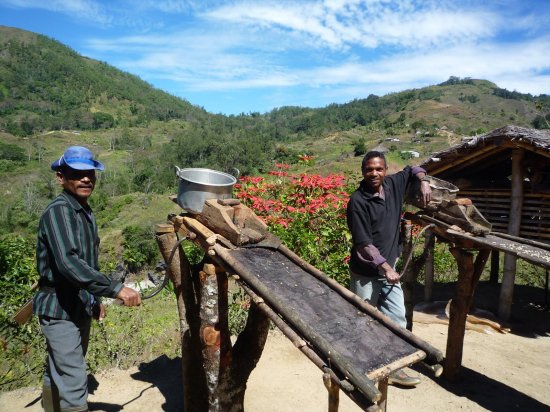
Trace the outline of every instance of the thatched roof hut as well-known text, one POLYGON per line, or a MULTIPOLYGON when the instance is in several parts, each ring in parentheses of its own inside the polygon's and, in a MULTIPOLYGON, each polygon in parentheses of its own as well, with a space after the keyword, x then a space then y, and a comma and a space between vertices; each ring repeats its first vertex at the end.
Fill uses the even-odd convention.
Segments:
POLYGON ((537 130, 514 126, 507 126, 483 135, 474 137, 446 150, 435 153, 422 165, 430 175, 452 182, 460 188, 459 197, 470 197, 482 213, 493 225, 493 231, 507 232, 512 218, 510 209, 512 200, 513 154, 521 156, 518 179, 521 183, 522 201, 521 222, 519 236, 550 243, 550 130, 537 130))
MULTIPOLYGON (((492 225, 494 231, 550 244, 550 131, 532 129, 514 126, 506 126, 481 136, 466 139, 460 144, 433 154, 431 158, 422 164, 429 174, 453 183, 460 188, 458 196, 472 199, 476 207, 492 225)), ((507 319, 510 315, 516 266, 514 257, 505 255, 498 315, 507 319)), ((496 281, 498 277, 498 254, 492 258, 491 278, 496 281)))

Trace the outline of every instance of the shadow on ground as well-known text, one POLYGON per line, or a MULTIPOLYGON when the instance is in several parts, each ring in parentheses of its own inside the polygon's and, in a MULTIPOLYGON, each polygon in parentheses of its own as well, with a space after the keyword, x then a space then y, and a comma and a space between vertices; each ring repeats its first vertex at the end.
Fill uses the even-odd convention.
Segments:
MULTIPOLYGON (((142 390, 135 398, 128 401, 121 405, 98 402, 89 402, 89 411, 97 411, 114 412, 119 411, 139 398, 148 390, 156 387, 165 399, 165 403, 160 406, 161 410, 167 412, 178 412, 183 410, 182 383, 181 368, 181 358, 170 359, 165 354, 149 362, 140 364, 139 371, 130 376, 135 380, 152 383, 151 385, 142 390)), ((97 387, 97 382, 93 376, 89 380, 89 389, 91 394, 97 387), (95 380, 95 389, 93 382, 95 380)))
POLYGON ((548 412, 550 408, 549 406, 501 382, 495 380, 474 370, 462 366, 460 377, 455 382, 451 382, 443 378, 434 378, 433 375, 420 366, 415 365, 411 368, 424 375, 426 379, 431 379, 447 391, 457 396, 467 398, 481 407, 494 412, 523 411, 537 412, 542 411, 548 412))
MULTIPOLYGON (((548 406, 505 384, 466 367, 462 366, 460 378, 455 382, 450 382, 441 377, 436 379, 421 366, 413 365, 413 369, 431 379, 450 393, 467 398, 488 410, 499 412, 519 410, 534 412, 550 410, 548 406)), ((150 362, 140 364, 138 372, 132 375, 133 379, 151 384, 133 399, 122 405, 97 402, 91 402, 89 406, 90 411, 99 411, 114 412, 119 411, 140 397, 149 389, 156 386, 166 401, 160 408, 166 412, 174 412, 183 410, 181 358, 171 359, 164 355, 150 362)), ((550 314, 543 289, 520 285, 516 285, 514 291, 514 301, 511 320, 509 324, 514 334, 529 338, 535 338, 542 335, 550 335, 550 314)), ((497 313, 500 285, 485 281, 477 285, 474 302, 475 307, 497 313)), ((456 283, 435 283, 433 293, 433 300, 449 300, 454 294, 456 283)), ((415 303, 423 301, 423 286, 417 283, 414 293, 415 303)), ((91 376, 89 386, 91 394, 97 387, 97 381, 91 376)))
MULTIPOLYGON (((549 296, 546 295, 544 289, 530 286, 520 285, 515 285, 511 318, 509 322, 500 322, 511 329, 511 333, 528 338, 535 338, 539 336, 550 336, 550 311, 548 305, 549 296)), ((474 307, 486 310, 496 314, 498 313, 498 305, 500 290, 500 284, 496 284, 488 281, 483 281, 478 284, 475 291, 474 300, 474 307)), ((434 283, 432 301, 438 301, 440 300, 445 301, 453 297, 456 287, 456 282, 451 282, 447 283, 434 283)), ((414 303, 423 302, 423 285, 416 283, 414 291, 414 303)))

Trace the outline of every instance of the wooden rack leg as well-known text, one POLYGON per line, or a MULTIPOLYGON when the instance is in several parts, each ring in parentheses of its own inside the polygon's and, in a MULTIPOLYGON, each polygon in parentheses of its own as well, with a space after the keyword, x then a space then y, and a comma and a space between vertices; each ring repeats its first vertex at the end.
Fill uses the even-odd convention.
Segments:
POLYGON ((456 379, 459 373, 462 359, 466 319, 471 306, 476 285, 490 253, 490 250, 481 250, 478 254, 474 265, 474 259, 472 253, 460 248, 451 248, 451 252, 457 261, 459 274, 455 293, 450 306, 450 314, 446 352, 446 356, 445 367, 443 373, 446 378, 452 381, 456 379))
POLYGON ((435 239, 435 235, 433 231, 427 229, 426 233, 425 244, 426 255, 425 264, 425 271, 424 294, 424 301, 428 302, 432 301, 433 290, 434 280, 434 257, 435 239))
POLYGON ((157 232, 156 238, 161 254, 166 262, 170 261, 167 271, 174 285, 180 321, 180 328, 182 351, 182 364, 183 396, 185 411, 202 411, 207 410, 208 395, 204 384, 205 380, 204 370, 202 363, 201 349, 199 334, 199 309, 197 304, 198 298, 195 293, 197 289, 191 273, 191 266, 180 244, 170 262, 171 252, 178 242, 176 234, 165 227, 161 227, 157 232))
POLYGON ((331 377, 329 373, 323 373, 323 381, 326 388, 328 392, 328 412, 338 412, 339 408, 339 385, 334 382, 331 377))
POLYGON ((203 360, 206 376, 206 382, 208 393, 209 411, 215 411, 219 410, 219 400, 215 393, 219 381, 220 365, 220 346, 221 340, 219 326, 218 289, 215 265, 207 263, 203 265, 203 270, 199 272, 201 287, 200 316, 201 325, 200 330, 203 360))
POLYGON ((378 401, 377 405, 378 405, 380 411, 384 412, 386 411, 387 403, 388 382, 388 378, 387 377, 383 379, 381 379, 378 383, 378 388, 382 395, 382 398, 378 401))

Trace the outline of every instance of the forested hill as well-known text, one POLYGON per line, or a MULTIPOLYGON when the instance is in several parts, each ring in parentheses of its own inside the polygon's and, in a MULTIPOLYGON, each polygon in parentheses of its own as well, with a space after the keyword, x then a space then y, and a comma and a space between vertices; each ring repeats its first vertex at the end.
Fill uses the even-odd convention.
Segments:
POLYGON ((281 107, 266 113, 253 113, 227 116, 210 113, 186 101, 154 88, 138 78, 108 65, 82 56, 54 40, 26 31, 0 26, 0 233, 19 232, 34 233, 41 211, 58 191, 48 166, 70 144, 81 144, 90 147, 107 166, 93 200, 102 226, 118 234, 130 221, 147 225, 154 217, 142 215, 142 204, 134 200, 139 197, 145 202, 157 202, 152 210, 166 204, 165 195, 176 191, 177 183, 174 167, 205 167, 226 171, 236 168, 248 175, 267 174, 276 162, 292 164, 292 170, 324 173, 357 171, 358 157, 380 144, 386 145, 390 164, 399 167, 413 151, 423 158, 460 140, 462 136, 485 132, 510 124, 539 128, 548 127, 550 99, 547 95, 533 96, 503 89, 487 80, 461 79, 453 76, 441 84, 380 96, 371 95, 343 104, 333 104, 323 108, 281 107))
POLYGON ((33 161, 47 160, 63 143, 55 133, 72 130, 73 137, 64 141, 93 142, 101 156, 103 151, 118 156, 132 155, 132 173, 136 174, 136 184, 128 186, 128 190, 137 189, 142 181, 150 181, 151 186, 159 190, 172 184, 172 168, 174 164, 190 167, 209 167, 224 170, 236 167, 246 174, 267 172, 274 162, 297 163, 299 154, 313 155, 322 163, 340 167, 350 155, 358 155, 391 137, 390 149, 397 153, 414 149, 423 157, 452 143, 461 136, 485 132, 509 124, 540 128, 549 126, 542 116, 549 116, 550 97, 546 95, 536 96, 503 89, 487 80, 462 79, 453 76, 441 84, 380 96, 372 95, 343 104, 332 104, 323 108, 281 107, 264 114, 254 113, 226 116, 210 113, 186 101, 154 88, 137 77, 101 62, 84 57, 60 43, 47 37, 19 29, 0 26, 0 133, 4 133, 4 143, 0 142, 0 172, 14 172, 13 162, 27 161, 25 167, 33 167, 33 161))
MULTIPOLYGON (((135 76, 98 61, 81 56, 66 46, 45 36, 14 28, 0 26, 0 127, 12 135, 26 136, 41 132, 66 129, 93 130, 147 125, 150 121, 182 120, 197 124, 209 123, 218 116, 210 114, 184 100, 157 89, 135 76)), ((265 114, 251 113, 237 122, 238 127, 247 116, 247 127, 266 122, 274 127, 268 136, 273 139, 321 135, 348 130, 377 122, 377 127, 387 129, 415 125, 415 129, 445 126, 459 134, 468 134, 491 129, 510 123, 534 127, 544 127, 540 110, 536 110, 536 103, 550 104, 550 96, 533 96, 503 89, 488 81, 450 77, 448 81, 435 86, 395 93, 380 97, 373 95, 344 104, 335 104, 319 109, 295 107, 282 107, 265 114)))
POLYGON ((185 101, 153 87, 137 77, 101 62, 84 57, 58 42, 47 37, 18 29, 0 26, 0 127, 15 135, 29 135, 37 131, 67 129, 86 130, 113 127, 119 125, 142 125, 152 120, 186 119, 206 116, 205 111, 185 101))

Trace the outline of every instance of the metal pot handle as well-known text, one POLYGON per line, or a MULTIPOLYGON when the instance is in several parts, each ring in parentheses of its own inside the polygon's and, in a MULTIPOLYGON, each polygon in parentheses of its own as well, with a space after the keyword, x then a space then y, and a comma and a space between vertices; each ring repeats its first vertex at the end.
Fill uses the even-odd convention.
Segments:
POLYGON ((231 167, 230 171, 234 171, 237 173, 230 173, 235 177, 238 181, 238 179, 240 175, 240 170, 235 167, 231 167))
POLYGON ((181 169, 176 165, 173 166, 176 168, 176 176, 179 177, 179 174, 182 169, 181 169))

